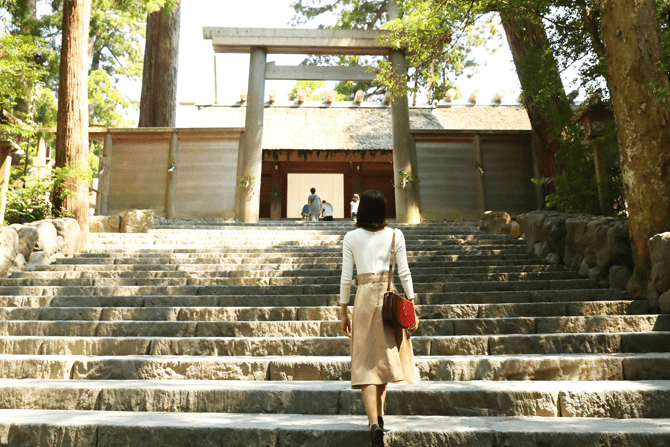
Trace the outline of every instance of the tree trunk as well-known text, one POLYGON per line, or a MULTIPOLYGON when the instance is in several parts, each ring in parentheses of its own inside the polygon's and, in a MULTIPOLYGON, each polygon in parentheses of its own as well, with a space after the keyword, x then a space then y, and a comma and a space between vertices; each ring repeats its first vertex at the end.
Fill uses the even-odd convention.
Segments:
POLYGON ((177 4, 173 13, 169 14, 162 10, 148 14, 146 33, 146 41, 140 109, 139 127, 174 127, 176 123, 177 85, 177 76, 179 45, 180 15, 181 4, 177 4))
POLYGON ((552 124, 554 129, 561 129, 564 123, 568 123, 570 118, 570 107, 565 93, 556 62, 553 57, 550 45, 540 17, 535 19, 523 18, 511 13, 501 12, 502 22, 509 44, 523 93, 523 101, 528 113, 532 129, 532 146, 538 160, 540 177, 554 178, 561 172, 555 161, 555 155, 561 144, 558 131, 552 136, 552 124), (553 93, 541 102, 536 96, 540 89, 544 90, 551 89, 553 93))
POLYGON ((612 101, 616 120, 625 191, 628 204, 630 234, 635 264, 634 274, 628 285, 629 297, 639 297, 645 294, 651 268, 651 261, 647 241, 656 234, 670 230, 670 107, 660 100, 661 93, 668 94, 668 80, 661 66, 662 53, 654 0, 603 0, 601 4, 603 41, 605 46, 612 101))
MULTIPOLYGON (((20 29, 21 34, 28 35, 32 35, 34 32, 34 26, 37 19, 37 0, 26 0, 25 5, 26 3, 25 11, 26 15, 21 19, 22 23, 20 29)), ((20 112, 20 118, 25 122, 32 124, 33 118, 32 116, 33 100, 30 94, 27 98, 17 98, 17 111, 20 112)), ((32 88, 26 88, 26 91, 32 91, 32 88)), ((19 75, 23 78, 23 74, 19 75)))
MULTIPOLYGON (((91 8, 91 0, 63 0, 63 22, 57 126, 56 149, 56 167, 77 166, 88 169, 88 94, 87 89, 88 67, 88 39, 91 8)), ((72 213, 79 223, 82 234, 82 247, 87 247, 89 203, 89 185, 87 180, 74 177, 67 180, 65 187, 73 192, 71 196, 55 200, 55 206, 72 213)))

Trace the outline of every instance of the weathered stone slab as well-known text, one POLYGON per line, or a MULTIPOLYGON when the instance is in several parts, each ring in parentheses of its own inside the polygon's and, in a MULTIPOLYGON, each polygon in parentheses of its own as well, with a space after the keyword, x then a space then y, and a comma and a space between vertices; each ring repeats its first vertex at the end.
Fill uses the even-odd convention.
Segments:
POLYGON ((563 417, 589 417, 622 419, 623 418, 668 418, 670 414, 670 392, 667 381, 646 381, 644 382, 607 382, 583 384, 578 382, 573 386, 560 391, 560 412, 563 417))
POLYGON ((419 305, 415 307, 417 313, 421 319, 455 318, 473 318, 477 317, 480 307, 476 305, 465 305, 419 305))
POLYGON ((479 306, 479 312, 476 316, 480 318, 493 318, 516 317, 547 316, 566 315, 566 303, 525 303, 523 304, 484 304, 479 306))
POLYGON ((64 379, 69 378, 73 363, 77 360, 77 357, 64 357, 49 355, 38 356, 22 355, 3 355, 0 355, 0 377, 4 378, 19 379, 64 379))
POLYGON ((629 354, 623 361, 623 378, 626 380, 670 380, 670 358, 667 354, 653 353, 647 353, 645 354, 629 354))
POLYGON ((621 334, 550 334, 546 335, 528 335, 494 336, 489 337, 489 350, 490 355, 531 354, 609 354, 621 352, 621 334))
POLYGON ((297 359, 279 359, 270 361, 268 375, 269 380, 350 380, 350 362, 349 358, 326 357, 322 358, 317 357, 309 358, 303 358, 297 359))
POLYGON ((554 355, 538 356, 530 355, 508 356, 456 356, 437 359, 417 359, 417 367, 422 380, 456 380, 460 381, 471 380, 619 380, 623 378, 622 365, 622 358, 602 356, 584 355, 554 355))
POLYGON ((94 359, 80 360, 73 363, 71 378, 75 379, 98 380, 181 380, 201 379, 210 380, 266 380, 269 363, 268 359, 237 359, 233 358, 163 357, 158 356, 148 357, 139 356, 126 358, 114 357, 99 357, 94 359))
POLYGON ((535 322, 534 318, 477 318, 475 319, 454 320, 454 333, 457 335, 476 335, 499 334, 517 334, 536 333, 535 322))
POLYGON ((670 332, 627 333, 621 334, 621 346, 622 352, 631 353, 665 352, 670 352, 670 332))
POLYGON ((38 409, 61 410, 74 410, 89 411, 96 410, 96 404, 102 387, 89 383, 83 386, 74 381, 66 380, 4 380, 0 380, 0 409, 38 409))
POLYGON ((666 324, 666 320, 653 315, 627 316, 624 315, 620 316, 600 316, 578 317, 567 317, 545 318, 537 319, 537 333, 576 333, 597 332, 606 333, 629 332, 637 332, 657 330, 665 330, 670 329, 670 325, 666 324))
POLYGON ((439 337, 431 339, 431 346, 430 355, 436 356, 447 355, 488 355, 489 337, 465 336, 456 336, 454 337, 439 337))
MULTIPOLYGON (((154 447, 158 445, 203 446, 215 445, 238 446, 261 445, 272 447, 280 446, 319 447, 339 445, 366 446, 370 443, 365 417, 345 415, 271 415, 254 414, 235 417, 225 414, 201 413, 182 414, 170 413, 38 411, 32 410, 0 410, 0 423, 12 446, 58 445, 70 447, 112 447, 121 446, 154 447)), ((629 447, 648 447, 666 445, 670 439, 670 424, 664 419, 622 419, 519 417, 487 417, 389 416, 384 418, 393 429, 386 437, 386 445, 393 446, 418 445, 432 447, 447 445, 457 447, 535 446, 540 445, 549 447, 571 445, 594 447, 606 445, 625 445, 629 447)))
POLYGON ((83 337, 41 337, 37 336, 21 337, 0 337, 0 354, 53 355, 114 355, 118 356, 133 355, 142 355, 146 353, 151 343, 151 339, 131 338, 121 339, 117 338, 83 337))
POLYGON ((514 292, 482 291, 474 292, 461 292, 451 291, 449 283, 446 287, 446 293, 429 293, 421 296, 422 304, 474 304, 497 303, 523 303, 531 301, 531 292, 526 292, 522 291, 514 292))
POLYGON ((259 337, 249 338, 214 338, 172 339, 168 338, 152 339, 149 354, 154 355, 222 356, 310 356, 319 355, 344 356, 349 355, 349 339, 344 337, 334 338, 324 338, 320 337, 314 338, 305 337, 299 338, 292 337, 286 338, 275 337, 263 338, 259 337))
POLYGON ((626 315, 645 314, 649 313, 648 309, 648 305, 645 301, 639 300, 625 301, 620 301, 585 302, 581 303, 571 303, 567 304, 567 311, 566 315, 580 316, 599 315, 626 315))

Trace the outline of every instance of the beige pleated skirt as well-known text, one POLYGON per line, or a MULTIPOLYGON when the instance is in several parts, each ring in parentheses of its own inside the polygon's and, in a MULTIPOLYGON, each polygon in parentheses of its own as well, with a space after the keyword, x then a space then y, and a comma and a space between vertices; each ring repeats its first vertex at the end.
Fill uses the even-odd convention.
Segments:
POLYGON ((406 330, 402 330, 402 340, 398 349, 395 336, 394 330, 383 323, 382 314, 383 295, 387 287, 387 273, 377 275, 373 274, 357 275, 358 286, 355 298, 352 322, 351 357, 351 380, 352 388, 359 388, 363 385, 372 384, 376 385, 390 383, 416 383, 417 377, 411 341, 406 330))

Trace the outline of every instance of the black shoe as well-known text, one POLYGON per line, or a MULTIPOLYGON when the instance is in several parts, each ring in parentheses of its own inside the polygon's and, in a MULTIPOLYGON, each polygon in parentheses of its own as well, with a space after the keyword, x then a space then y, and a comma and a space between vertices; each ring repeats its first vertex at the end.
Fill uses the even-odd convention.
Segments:
POLYGON ((370 429, 371 443, 371 447, 384 447, 384 430, 379 427, 378 425, 374 424, 370 429))
POLYGON ((390 430, 384 428, 384 421, 382 416, 378 416, 378 426, 385 432, 389 432, 390 430))

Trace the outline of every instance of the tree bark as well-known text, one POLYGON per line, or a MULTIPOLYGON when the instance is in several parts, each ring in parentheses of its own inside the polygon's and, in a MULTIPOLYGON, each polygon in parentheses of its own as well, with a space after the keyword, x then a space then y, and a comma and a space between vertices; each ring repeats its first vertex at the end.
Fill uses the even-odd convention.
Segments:
MULTIPOLYGON (((22 23, 20 29, 21 34, 28 35, 32 35, 35 31, 33 27, 37 19, 37 0, 25 0, 25 16, 21 18, 22 23)), ((30 94, 27 98, 17 98, 17 111, 20 112, 20 117, 24 122, 32 123, 32 118, 31 114, 33 106, 33 99, 30 94)), ((26 88, 26 91, 32 91, 33 88, 26 88)), ((24 77, 20 73, 19 76, 24 77)), ((30 87, 24 82, 27 87, 30 87)))
POLYGON ((624 187, 628 205, 630 235, 635 264, 635 271, 628 285, 629 297, 640 297, 645 293, 651 269, 651 261, 647 241, 656 234, 670 230, 670 107, 659 99, 661 94, 668 94, 668 79, 661 66, 662 53, 654 0, 602 0, 601 4, 603 41, 605 46, 607 64, 624 180, 624 187))
POLYGON ((565 93, 556 62, 552 55, 551 48, 540 17, 535 20, 516 16, 512 13, 501 12, 502 24, 507 37, 523 93, 523 101, 528 113, 532 129, 532 146, 537 158, 541 177, 550 178, 556 177, 560 172, 554 157, 561 144, 560 139, 552 135, 552 126, 562 128, 562 124, 570 121, 570 107, 565 93), (554 92, 541 102, 536 96, 540 89, 550 89, 554 92))
MULTIPOLYGON (((91 0, 63 0, 63 23, 57 123, 56 152, 56 167, 74 166, 88 169, 88 93, 87 89, 88 67, 88 41, 91 6, 91 0)), ((76 177, 70 177, 64 186, 72 192, 71 196, 55 200, 55 206, 72 213, 79 223, 82 234, 82 247, 87 247, 89 203, 89 185, 87 180, 76 177)))
POLYGON ((176 126, 177 81, 180 21, 180 11, 181 5, 177 4, 173 13, 169 14, 162 10, 148 14, 146 33, 146 40, 139 122, 139 127, 172 127, 176 126))

